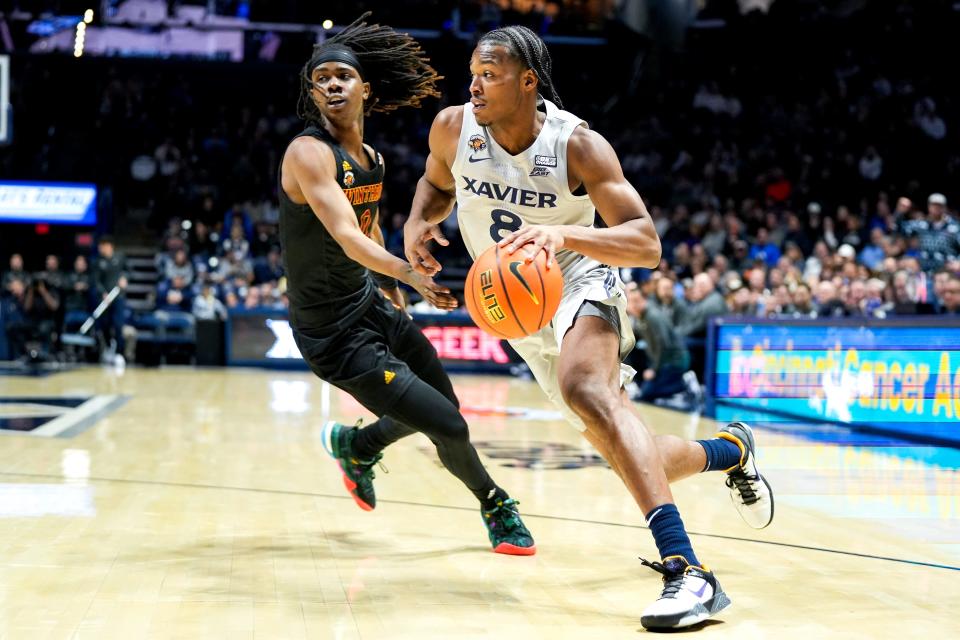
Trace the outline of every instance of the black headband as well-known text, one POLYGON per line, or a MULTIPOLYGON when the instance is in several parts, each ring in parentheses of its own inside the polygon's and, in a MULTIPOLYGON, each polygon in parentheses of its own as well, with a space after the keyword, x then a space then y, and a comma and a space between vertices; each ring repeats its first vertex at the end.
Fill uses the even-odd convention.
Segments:
POLYGON ((326 62, 340 62, 348 65, 354 68, 359 74, 362 80, 364 79, 364 72, 363 68, 354 52, 347 48, 343 47, 331 47, 322 51, 314 61, 311 71, 320 65, 326 62))

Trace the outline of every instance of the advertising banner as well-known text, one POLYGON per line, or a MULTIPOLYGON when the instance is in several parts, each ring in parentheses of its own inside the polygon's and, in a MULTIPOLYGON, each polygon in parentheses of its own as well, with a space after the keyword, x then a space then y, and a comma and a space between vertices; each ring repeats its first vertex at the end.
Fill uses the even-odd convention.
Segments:
MULTIPOLYGON (((444 366, 453 371, 466 372, 497 372, 506 373, 521 360, 509 346, 507 342, 489 335, 476 327, 466 313, 445 314, 414 314, 414 321, 436 349, 444 366)), ((231 311, 227 332, 227 364, 299 368, 307 368, 300 355, 285 312, 253 311, 231 311)))
POLYGON ((736 407, 793 417, 871 427, 933 440, 960 442, 960 320, 931 317, 914 317, 881 321, 795 320, 759 321, 754 319, 724 318, 715 320, 708 346, 708 385, 712 402, 722 407, 736 407))
POLYGON ((41 182, 0 181, 0 222, 63 224, 92 226, 96 224, 97 198, 97 187, 91 184, 41 182))

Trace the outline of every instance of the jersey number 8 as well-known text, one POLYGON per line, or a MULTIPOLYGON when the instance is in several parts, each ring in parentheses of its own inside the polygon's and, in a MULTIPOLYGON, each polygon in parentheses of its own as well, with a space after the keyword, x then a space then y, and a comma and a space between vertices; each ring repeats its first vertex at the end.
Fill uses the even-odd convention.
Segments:
POLYGON ((494 242, 498 242, 507 235, 520 229, 522 222, 521 218, 516 214, 503 209, 495 209, 491 212, 493 223, 490 228, 490 234, 494 242))

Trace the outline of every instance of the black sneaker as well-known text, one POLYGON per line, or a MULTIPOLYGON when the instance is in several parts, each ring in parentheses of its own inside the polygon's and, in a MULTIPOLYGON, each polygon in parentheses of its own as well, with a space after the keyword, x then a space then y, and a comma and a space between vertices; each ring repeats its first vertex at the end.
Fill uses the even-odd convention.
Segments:
POLYGON ((497 506, 490 510, 481 509, 483 521, 488 531, 488 535, 494 552, 503 554, 528 556, 536 554, 536 547, 532 536, 523 523, 516 506, 518 502, 511 498, 497 502, 497 506))
POLYGON ((352 443, 358 431, 358 427, 350 427, 330 420, 324 425, 322 435, 324 447, 330 456, 336 460, 341 470, 344 485, 360 508, 366 511, 372 511, 376 505, 376 499, 373 483, 375 476, 373 468, 382 458, 382 452, 370 460, 360 460, 352 454, 352 443))
POLYGON ((689 564, 683 556, 676 555, 665 558, 662 563, 650 562, 641 558, 643 564, 662 574, 664 586, 660 597, 643 611, 641 623, 644 628, 652 630, 660 630, 687 627, 697 624, 711 617, 731 604, 714 575, 704 566, 694 566, 689 564))

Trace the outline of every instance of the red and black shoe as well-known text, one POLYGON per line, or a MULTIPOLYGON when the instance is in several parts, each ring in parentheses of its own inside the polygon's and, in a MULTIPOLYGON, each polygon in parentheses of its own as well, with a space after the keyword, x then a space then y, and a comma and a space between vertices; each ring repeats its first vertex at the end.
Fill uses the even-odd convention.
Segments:
POLYGON ((489 510, 480 509, 494 553, 529 556, 536 554, 536 547, 532 536, 523 523, 516 506, 518 502, 511 498, 502 501, 498 501, 496 506, 489 510))

